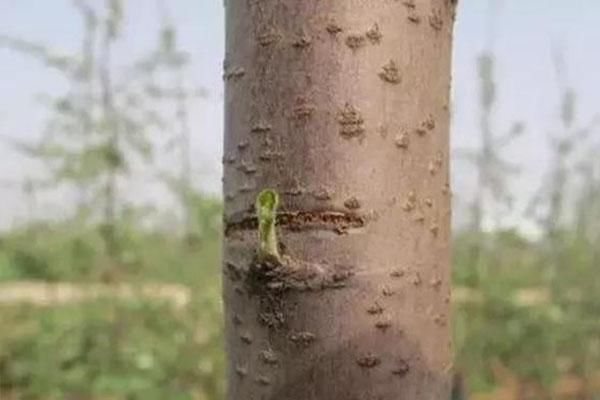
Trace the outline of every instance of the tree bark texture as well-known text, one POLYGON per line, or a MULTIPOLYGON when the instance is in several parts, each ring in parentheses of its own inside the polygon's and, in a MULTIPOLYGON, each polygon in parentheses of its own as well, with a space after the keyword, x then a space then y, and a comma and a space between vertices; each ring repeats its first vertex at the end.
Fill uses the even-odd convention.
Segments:
POLYGON ((449 98, 452 30, 456 2, 449 0, 226 0, 225 115, 224 167, 225 229, 223 265, 229 400, 345 400, 448 399, 450 395, 451 358, 449 322, 450 278, 449 268, 450 200, 448 159, 449 153, 449 98), (258 191, 273 187, 281 197, 276 223, 282 256, 281 263, 257 262, 258 236, 254 205, 258 191))

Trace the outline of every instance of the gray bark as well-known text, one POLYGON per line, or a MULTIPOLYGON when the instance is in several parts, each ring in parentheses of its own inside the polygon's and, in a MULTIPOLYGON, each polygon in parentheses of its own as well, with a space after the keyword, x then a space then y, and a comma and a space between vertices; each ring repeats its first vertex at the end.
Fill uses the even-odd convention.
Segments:
POLYGON ((226 5, 227 38, 224 71, 226 90, 224 161, 225 232, 223 264, 226 325, 228 399, 345 400, 446 399, 450 398, 451 366, 449 319, 449 242, 450 200, 448 166, 449 95, 452 28, 456 4, 449 0, 339 0, 227 0, 226 5), (258 242, 254 204, 258 191, 273 187, 281 196, 277 230, 283 256, 281 264, 256 262, 258 242))

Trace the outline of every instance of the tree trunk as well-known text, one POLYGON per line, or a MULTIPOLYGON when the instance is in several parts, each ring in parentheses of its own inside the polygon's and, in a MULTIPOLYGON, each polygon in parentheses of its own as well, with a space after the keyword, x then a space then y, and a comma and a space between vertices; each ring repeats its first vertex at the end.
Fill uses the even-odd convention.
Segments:
POLYGON ((224 259, 228 400, 356 400, 449 399, 451 371, 449 319, 449 236, 450 202, 448 165, 449 95, 452 28, 456 3, 450 0, 339 0, 226 0, 227 48, 224 77, 226 84, 224 163, 225 226, 224 259), (254 205, 258 192, 269 187, 280 193, 277 228, 281 260, 265 262, 257 258, 258 236, 254 205))

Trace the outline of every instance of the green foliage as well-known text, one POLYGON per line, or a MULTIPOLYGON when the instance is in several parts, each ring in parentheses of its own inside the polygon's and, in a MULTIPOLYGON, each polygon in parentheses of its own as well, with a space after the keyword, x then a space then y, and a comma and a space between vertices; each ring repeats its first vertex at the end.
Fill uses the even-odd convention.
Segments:
POLYGON ((497 135, 493 112, 498 104, 498 92, 495 80, 495 58, 493 53, 484 51, 478 60, 481 147, 475 150, 459 150, 457 155, 472 164, 477 174, 476 188, 470 210, 472 214, 470 227, 456 234, 453 244, 453 281, 455 287, 454 328, 457 364, 472 391, 484 391, 504 382, 497 382, 493 369, 500 365, 512 372, 520 382, 546 389, 547 398, 554 398, 548 389, 561 375, 570 374, 584 378, 600 370, 600 324, 596 322, 600 301, 600 285, 595 277, 599 263, 600 230, 597 211, 600 199, 597 157, 579 152, 597 125, 596 120, 580 126, 577 111, 577 93, 565 82, 564 60, 558 59, 556 66, 560 93, 557 132, 552 131, 550 139, 552 158, 546 178, 521 217, 538 225, 540 236, 537 240, 527 239, 514 230, 501 230, 503 222, 494 209, 495 203, 500 202, 513 209, 510 177, 520 170, 512 161, 506 161, 502 151, 524 132, 523 124, 516 122, 504 135, 497 135), (581 157, 581 187, 577 188, 573 165, 581 157), (486 233, 484 221, 493 219, 495 230, 486 233), (570 216, 568 206, 577 209, 570 216))
POLYGON ((175 310, 171 305, 144 301, 112 302, 94 302, 83 305, 71 305, 56 307, 47 310, 24 307, 4 307, 1 316, 2 326, 11 326, 0 334, 0 340, 3 345, 0 351, 0 390, 18 393, 21 398, 65 398, 71 396, 114 396, 131 399, 159 399, 174 398, 191 399, 201 395, 217 399, 222 393, 220 382, 223 371, 218 306, 213 300, 217 293, 210 293, 211 297, 199 297, 194 304, 183 310, 175 310))
POLYGON ((7 261, 0 264, 0 276, 5 276, 13 279, 55 281, 66 279, 81 279, 89 274, 103 250, 103 246, 99 235, 90 228, 71 223, 53 227, 36 224, 21 230, 14 231, 4 237, 0 249, 3 259, 7 261))
POLYGON ((17 302, 0 302, 0 379, 0 395, 10 394, 23 399, 103 398, 132 399, 218 399, 223 397, 222 324, 219 273, 219 225, 215 223, 221 216, 221 204, 196 194, 196 202, 203 235, 193 246, 177 235, 143 230, 134 214, 118 228, 121 251, 117 260, 108 258, 98 228, 86 223, 37 224, 5 235, 0 242, 0 278, 9 286, 13 280, 71 282, 77 286, 105 280, 104 272, 110 273, 114 284, 129 284, 134 288, 147 282, 155 284, 179 284, 178 288, 189 294, 189 302, 183 305, 139 294, 127 299, 106 297, 50 305, 44 308, 17 302))
POLYGON ((473 239, 471 232, 457 235, 454 242, 454 283, 460 298, 454 308, 454 328, 457 364, 467 378, 470 388, 476 391, 487 390, 495 384, 491 369, 492 362, 499 361, 523 381, 534 382, 547 388, 562 374, 573 373, 583 377, 600 368, 600 327, 596 314, 600 306, 600 285, 595 277, 597 265, 585 256, 593 253, 594 244, 583 242, 575 233, 565 232, 560 241, 566 245, 560 250, 559 268, 556 275, 548 276, 546 260, 557 253, 555 249, 550 249, 542 242, 527 241, 514 232, 498 232, 478 237, 478 243, 485 243, 477 263, 472 259, 473 239))
POLYGON ((81 282, 101 279, 103 273, 117 273, 120 280, 147 280, 190 284, 200 279, 210 280, 207 274, 215 272, 218 264, 222 206, 219 201, 197 194, 193 194, 195 217, 198 233, 193 243, 176 235, 140 229, 145 214, 128 213, 117 228, 120 251, 112 258, 107 258, 107 249, 102 237, 102 227, 76 220, 52 224, 35 224, 9 233, 0 238, 0 281, 8 279, 81 282), (202 260, 206 268, 197 268, 197 261, 202 260))

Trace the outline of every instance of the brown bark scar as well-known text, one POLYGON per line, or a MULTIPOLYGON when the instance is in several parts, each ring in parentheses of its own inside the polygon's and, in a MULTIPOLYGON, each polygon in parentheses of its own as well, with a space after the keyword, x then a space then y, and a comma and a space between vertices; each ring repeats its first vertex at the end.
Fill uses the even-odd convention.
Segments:
MULTIPOLYGON (((344 234, 350 229, 364 228, 367 222, 365 217, 356 213, 327 210, 315 210, 313 211, 283 211, 278 213, 276 220, 277 227, 293 231, 327 230, 340 234, 344 234)), ((255 215, 247 212, 231 216, 225 220, 225 237, 229 236, 234 232, 256 230, 258 227, 258 221, 255 215)))

